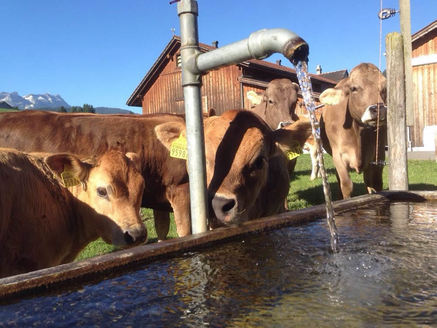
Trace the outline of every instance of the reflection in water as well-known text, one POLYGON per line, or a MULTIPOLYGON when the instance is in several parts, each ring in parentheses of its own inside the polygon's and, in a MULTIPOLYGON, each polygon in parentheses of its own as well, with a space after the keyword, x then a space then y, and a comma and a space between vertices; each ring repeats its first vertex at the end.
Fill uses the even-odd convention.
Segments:
POLYGON ((287 327, 297 326, 354 327, 368 327, 392 325, 416 326, 437 324, 437 202, 411 204, 396 203, 370 207, 336 215, 336 222, 341 232, 340 253, 332 254, 326 235, 328 228, 324 220, 302 226, 290 227, 270 232, 247 236, 242 240, 235 241, 170 260, 154 262, 124 275, 55 295, 24 299, 0 307, 0 326, 76 326, 111 325, 151 327, 287 327))

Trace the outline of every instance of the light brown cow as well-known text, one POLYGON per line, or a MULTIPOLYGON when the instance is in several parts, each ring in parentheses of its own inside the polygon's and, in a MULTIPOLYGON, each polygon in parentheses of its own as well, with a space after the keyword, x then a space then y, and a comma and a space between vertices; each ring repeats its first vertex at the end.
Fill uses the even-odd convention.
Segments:
MULTIPOLYGON (((255 112, 273 129, 277 129, 282 128, 300 119, 295 113, 298 97, 299 85, 287 79, 273 79, 268 85, 264 93, 262 95, 251 90, 247 92, 247 96, 252 105, 251 110, 255 112)), ((310 135, 305 145, 309 149, 312 162, 312 166, 311 181, 318 175, 317 154, 315 142, 310 135)), ((289 175, 292 176, 297 162, 295 157, 288 162, 289 175)), ((296 153, 301 150, 296 149, 296 153)))
MULTIPOLYGON (((316 141, 313 135, 311 134, 305 142, 303 149, 308 151, 310 155, 312 166, 310 178, 310 180, 314 180, 321 177, 321 173, 317 158, 317 146, 316 141)), ((322 105, 316 106, 315 111, 315 115, 318 122, 320 122, 321 115, 324 107, 323 103, 322 105)), ((308 119, 309 119, 309 113, 304 116, 308 119)), ((301 106, 304 106, 303 102, 301 106)))
MULTIPOLYGON (((206 163, 206 169, 210 211, 212 226, 223 224, 227 225, 240 223, 247 220, 277 213, 284 210, 284 201, 289 191, 289 178, 287 168, 287 161, 283 151, 288 150, 293 141, 303 143, 311 131, 309 122, 290 126, 289 129, 271 130, 261 118, 250 111, 231 110, 224 112, 221 116, 211 117, 204 120, 206 163), (283 147, 281 151, 277 144, 283 147)), ((156 135, 170 151, 175 140, 185 136, 185 124, 181 122, 169 122, 156 127, 156 135)))
POLYGON ((119 151, 109 151, 99 158, 95 164, 83 162, 71 154, 53 154, 44 159, 14 150, 0 149, 0 277, 26 272, 73 261, 76 256, 88 243, 100 237, 106 242, 119 246, 126 246, 145 241, 147 237, 146 230, 139 215, 142 194, 144 187, 144 181, 133 161, 119 151))
POLYGON ((350 198, 353 189, 353 185, 348 172, 350 168, 359 173, 363 172, 365 184, 369 193, 382 190, 382 176, 383 166, 375 162, 378 153, 378 161, 385 161, 386 127, 384 121, 386 109, 384 105, 386 97, 386 79, 374 64, 362 63, 352 70, 349 77, 342 80, 333 88, 325 90, 320 96, 320 101, 326 105, 322 114, 321 125, 321 136, 325 150, 332 155, 343 198, 350 198), (379 122, 378 126, 374 127, 377 120, 379 122))
POLYGON ((273 79, 268 85, 263 95, 259 95, 253 92, 248 91, 248 97, 254 106, 252 106, 251 110, 264 119, 271 129, 277 129, 280 122, 288 124, 298 120, 298 118, 295 112, 299 89, 299 85, 285 78, 283 79, 273 79))
POLYGON ((168 151, 157 139, 154 132, 154 127, 162 123, 171 121, 184 122, 183 116, 167 114, 153 115, 115 115, 59 113, 36 111, 21 111, 12 113, 0 113, 0 146, 9 147, 28 152, 40 151, 45 152, 67 152, 87 157, 101 154, 110 149, 117 149, 123 152, 134 152, 138 154, 142 174, 146 182, 141 206, 154 209, 155 229, 160 240, 166 239, 169 228, 169 211, 173 211, 179 237, 190 233, 190 226, 188 188, 188 176, 184 159, 170 158, 168 151))

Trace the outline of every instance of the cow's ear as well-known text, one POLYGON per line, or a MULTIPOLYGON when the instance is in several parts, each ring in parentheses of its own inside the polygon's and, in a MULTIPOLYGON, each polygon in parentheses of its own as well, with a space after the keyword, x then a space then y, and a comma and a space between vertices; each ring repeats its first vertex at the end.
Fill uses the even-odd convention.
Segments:
POLYGON ((128 152, 125 154, 128 159, 133 163, 136 169, 140 172, 141 172, 142 168, 142 164, 140 156, 137 153, 133 152, 128 152))
POLYGON ((279 148, 284 152, 295 150, 297 148, 301 149, 304 145, 307 139, 312 133, 311 124, 308 118, 303 118, 289 125, 284 128, 278 129, 272 132, 274 141, 278 144, 279 148))
POLYGON ((158 139, 166 148, 170 150, 173 141, 175 141, 180 136, 185 134, 185 124, 181 122, 168 122, 159 125, 155 127, 155 133, 158 139))
POLYGON ((259 94, 252 90, 251 90, 247 92, 247 97, 250 102, 253 105, 251 106, 255 106, 259 104, 263 101, 263 96, 259 94))
POLYGON ((58 178, 60 178, 64 185, 68 187, 73 185, 74 181, 80 182, 84 184, 89 176, 89 172, 92 166, 92 165, 84 162, 74 155, 70 154, 55 154, 46 157, 45 162, 58 178))
POLYGON ((342 89, 332 88, 328 88, 320 94, 319 99, 322 104, 329 105, 336 105, 340 103, 342 98, 344 95, 342 89))
POLYGON ((299 84, 298 84, 294 82, 292 82, 292 85, 296 91, 297 93, 299 90, 300 89, 299 84))

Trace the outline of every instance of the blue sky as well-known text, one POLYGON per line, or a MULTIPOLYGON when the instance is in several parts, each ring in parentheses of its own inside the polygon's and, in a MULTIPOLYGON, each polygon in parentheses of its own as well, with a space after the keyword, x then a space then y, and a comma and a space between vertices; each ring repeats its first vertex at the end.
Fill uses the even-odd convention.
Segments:
MULTIPOLYGON (((179 36, 179 23, 176 4, 170 5, 168 0, 39 0, 1 0, 0 21, 2 25, 2 50, 0 54, 0 91, 11 92, 16 91, 23 96, 29 93, 47 93, 59 94, 71 105, 91 104, 95 106, 119 107, 139 112, 140 108, 127 107, 126 101, 172 37, 172 27, 179 36)), ((301 36, 310 45, 309 70, 314 73, 316 65, 321 64, 324 72, 352 68, 362 62, 379 63, 380 24, 377 15, 380 8, 380 0, 347 1, 343 0, 328 1, 324 0, 309 1, 277 0, 262 1, 254 0, 198 0, 199 10, 199 41, 208 44, 218 39, 220 46, 246 38, 254 31, 264 28, 286 28, 301 36)), ((411 0, 411 28, 412 34, 437 19, 437 0, 411 0)), ((391 31, 400 31, 398 15, 382 22, 383 37, 391 31)), ((383 8, 399 8, 399 0, 383 0, 383 8)), ((280 55, 272 55, 268 60, 285 59, 280 55)), ((383 59, 382 70, 386 66, 383 59)), ((283 60, 283 64, 290 65, 283 60)))

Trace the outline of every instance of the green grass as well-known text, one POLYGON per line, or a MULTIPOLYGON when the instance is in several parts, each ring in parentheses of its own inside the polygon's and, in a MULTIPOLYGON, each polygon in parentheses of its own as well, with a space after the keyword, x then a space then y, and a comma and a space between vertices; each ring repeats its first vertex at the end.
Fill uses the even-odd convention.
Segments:
POLYGON ((0 108, 0 112, 4 112, 17 111, 16 109, 10 109, 4 108, 0 108))
MULTIPOLYGON (((84 250, 80 253, 76 259, 76 261, 100 255, 114 251, 119 249, 118 248, 110 244, 105 243, 100 237, 99 239, 87 245, 84 250)), ((144 223, 145 223, 148 234, 148 243, 157 242, 157 235, 155 230, 153 217, 153 213, 151 209, 141 208, 141 216, 144 223)), ((173 238, 177 237, 176 227, 174 222, 173 213, 170 213, 170 227, 169 231, 168 238, 173 238)))
MULTIPOLYGON (((324 198, 321 178, 310 182, 311 162, 309 155, 305 154, 299 157, 297 163, 294 174, 290 183, 290 190, 287 199, 289 210, 295 210, 324 203, 324 198)), ((409 184, 409 190, 437 190, 437 162, 429 160, 408 160, 409 184)), ((113 251, 115 247, 105 243, 100 239, 87 246, 83 252, 79 255, 78 260, 83 259, 113 251)), ((341 193, 338 186, 335 174, 335 170, 330 155, 324 156, 325 166, 327 170, 333 200, 337 200, 341 199, 341 193)), ((149 238, 149 242, 156 242, 157 238, 153 222, 153 215, 151 209, 142 209, 142 216, 147 228, 149 238)), ((368 193, 367 192, 362 179, 362 175, 354 172, 349 173, 354 183, 354 188, 352 196, 356 196, 368 193)), ((177 238, 177 233, 172 215, 169 238, 177 238)), ((388 167, 386 166, 383 173, 384 189, 388 189, 388 167)))

